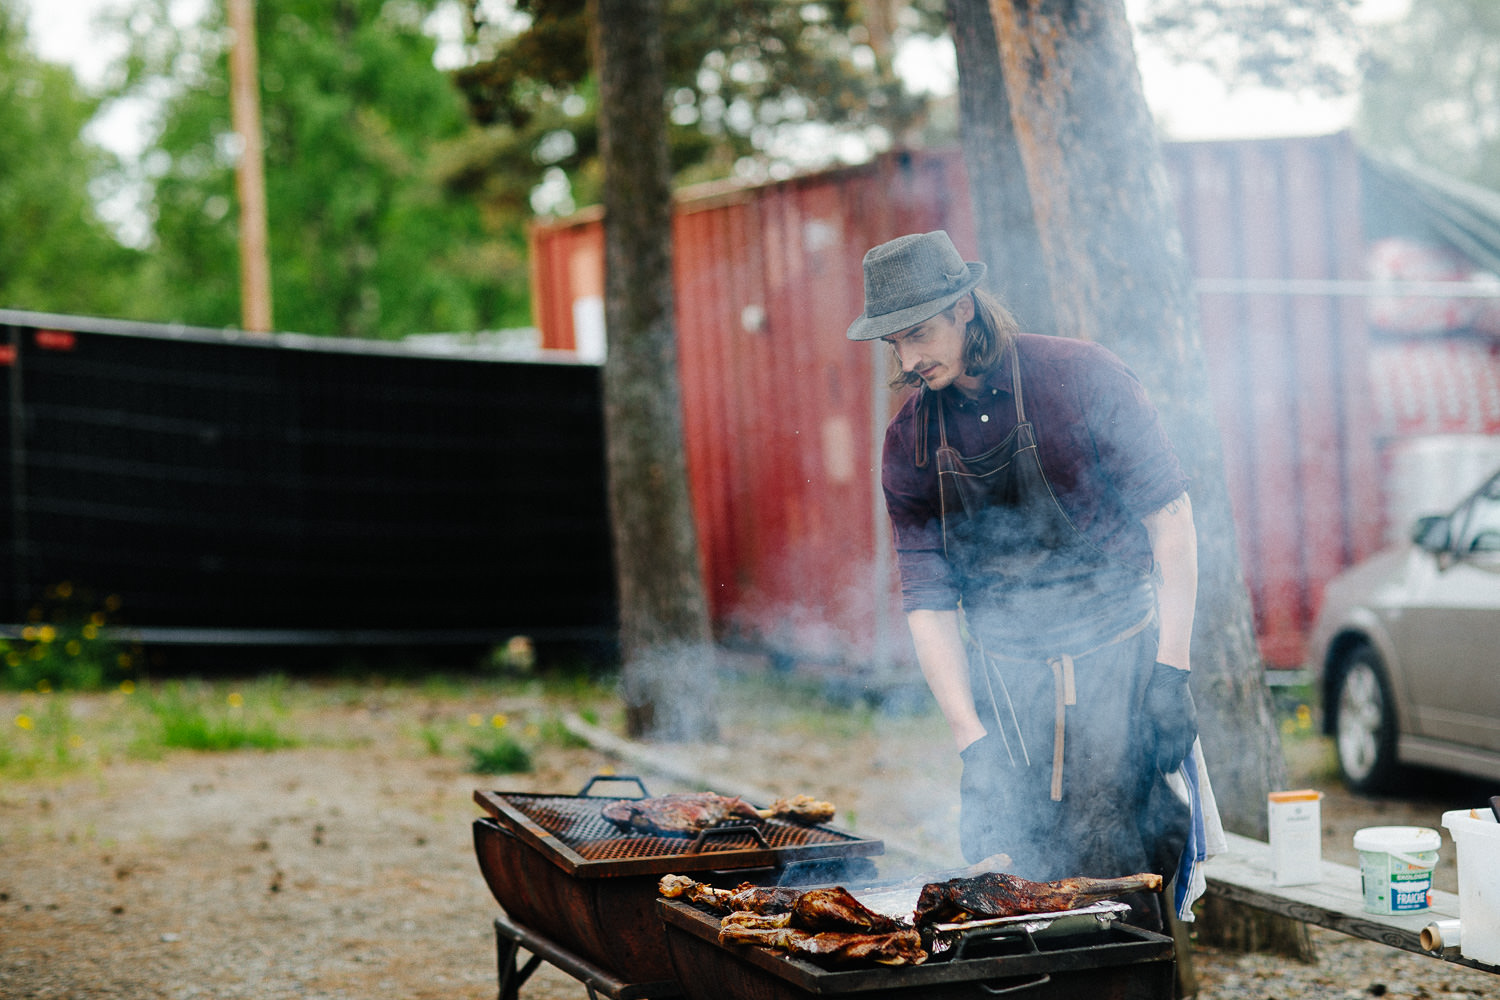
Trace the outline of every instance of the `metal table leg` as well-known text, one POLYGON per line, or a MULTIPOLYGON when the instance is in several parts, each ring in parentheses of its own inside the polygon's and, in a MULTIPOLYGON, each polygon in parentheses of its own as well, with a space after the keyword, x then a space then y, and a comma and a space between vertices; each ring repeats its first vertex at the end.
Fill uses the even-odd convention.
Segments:
POLYGON ((495 926, 497 949, 498 981, 499 985, 498 1000, 519 1000, 519 988, 541 964, 542 958, 533 953, 524 966, 518 969, 517 964, 521 943, 520 937, 508 934, 502 927, 502 922, 496 919, 495 926))
POLYGON ((505 915, 495 918, 499 988, 498 1000, 519 1000, 519 988, 544 961, 580 981, 585 986, 589 1000, 598 1000, 601 995, 612 1000, 662 1000, 680 996, 682 991, 675 981, 631 983, 622 980, 540 934, 513 922, 505 915), (525 964, 518 967, 519 953, 522 946, 532 954, 525 964))

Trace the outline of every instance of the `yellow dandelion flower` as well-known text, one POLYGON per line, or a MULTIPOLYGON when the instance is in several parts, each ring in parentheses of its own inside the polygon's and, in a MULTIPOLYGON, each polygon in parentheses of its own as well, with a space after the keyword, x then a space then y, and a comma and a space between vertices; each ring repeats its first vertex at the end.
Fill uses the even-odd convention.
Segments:
POLYGON ((84 639, 91 641, 96 639, 99 633, 99 629, 97 625, 92 622, 83 626, 81 630, 81 634, 84 639))
POLYGON ((67 641, 64 648, 68 656, 72 657, 76 657, 80 655, 82 651, 82 643, 76 639, 67 641))
POLYGON ((36 688, 38 692, 43 694, 50 693, 52 689, 49 680, 43 679, 38 681, 36 688))
POLYGON ((23 714, 18 714, 14 720, 16 726, 23 730, 29 731, 33 728, 34 724, 30 716, 23 714))
POLYGON ((1312 719, 1312 714, 1310 708, 1305 704, 1298 704, 1296 711, 1296 719, 1299 727, 1306 729, 1311 727, 1312 719))
POLYGON ((56 639, 57 635, 57 629, 53 626, 49 624, 41 627, 38 631, 38 638, 43 643, 50 643, 56 639))
POLYGON ((68 743, 70 748, 75 750, 80 749, 86 744, 82 736, 78 734, 72 734, 69 738, 68 743))
POLYGON ((241 708, 244 704, 244 699, 241 693, 237 692, 232 692, 227 695, 226 701, 228 705, 233 708, 241 708))
POLYGON ((135 685, 133 681, 127 679, 121 681, 118 690, 123 694, 129 694, 133 693, 135 689, 135 685))
POLYGON ((472 727, 479 727, 482 723, 482 716, 478 713, 472 713, 468 715, 467 720, 468 725, 472 727))
POLYGON ((21 635, 23 640, 29 642, 35 642, 38 636, 38 629, 33 626, 30 625, 23 627, 21 635))
POLYGON ((106 624, 106 616, 101 612, 95 612, 90 615, 89 624, 96 627, 106 624))
POLYGON ((498 713, 491 717, 491 725, 496 729, 504 728, 508 723, 508 719, 506 715, 498 713))

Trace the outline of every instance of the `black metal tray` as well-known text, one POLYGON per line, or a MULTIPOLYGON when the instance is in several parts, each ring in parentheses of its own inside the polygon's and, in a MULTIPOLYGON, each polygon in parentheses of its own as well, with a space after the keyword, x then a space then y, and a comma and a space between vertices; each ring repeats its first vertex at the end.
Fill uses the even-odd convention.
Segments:
POLYGON ((718 942, 720 917, 695 905, 659 898, 657 910, 668 931, 668 943, 679 982, 692 997, 695 982, 711 982, 725 1000, 744 997, 869 994, 883 998, 898 991, 913 996, 968 995, 971 989, 989 994, 1015 988, 1029 998, 1060 989, 1064 996, 1170 997, 1176 972, 1172 938, 1121 923, 1083 934, 1033 935, 1022 924, 973 934, 953 949, 950 957, 913 966, 827 968, 786 952, 750 945, 723 945, 718 942))

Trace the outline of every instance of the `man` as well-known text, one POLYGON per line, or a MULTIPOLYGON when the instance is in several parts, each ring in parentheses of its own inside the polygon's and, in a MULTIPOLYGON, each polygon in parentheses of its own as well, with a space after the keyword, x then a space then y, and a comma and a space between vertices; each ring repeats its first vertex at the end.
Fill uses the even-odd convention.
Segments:
MULTIPOLYGON (((1196 741, 1196 715, 1188 684, 1197 572, 1195 532, 1186 479, 1141 384, 1117 357, 1096 345, 1073 339, 1022 334, 997 300, 977 288, 986 265, 963 260, 945 232, 907 235, 869 250, 864 259, 865 311, 848 329, 848 338, 889 343, 899 368, 892 385, 917 385, 887 429, 882 473, 902 580, 903 602, 920 666, 962 755, 960 843, 968 860, 1008 853, 1016 875, 1041 880, 1079 875, 1112 876, 1150 870, 1173 877, 1190 830, 1188 804, 1168 786, 1196 741)), ((1160 926, 1154 900, 1133 900, 1138 921, 1160 926)))

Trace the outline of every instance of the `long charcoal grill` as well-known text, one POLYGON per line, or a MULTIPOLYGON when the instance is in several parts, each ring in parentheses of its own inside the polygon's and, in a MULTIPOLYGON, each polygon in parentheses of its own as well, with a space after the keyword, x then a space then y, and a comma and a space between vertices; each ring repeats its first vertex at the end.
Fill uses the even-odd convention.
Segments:
POLYGON ((1087 997, 1091 1000, 1171 1000, 1175 982, 1175 954, 1171 937, 1108 920, 1080 928, 1076 923, 1050 928, 1047 915, 965 933, 948 952, 920 965, 897 967, 867 966, 831 969, 781 951, 749 945, 721 944, 718 940, 720 917, 693 904, 662 899, 658 903, 675 977, 688 1000, 804 1000, 819 996, 836 996, 856 1000, 966 1000, 1005 995, 1041 1000, 1087 997))
POLYGON ((882 841, 862 838, 828 825, 805 825, 773 819, 749 825, 723 827, 694 839, 623 830, 601 816, 602 807, 623 797, 588 794, 601 781, 634 782, 643 797, 648 794, 639 779, 632 776, 600 776, 587 783, 577 796, 476 790, 474 800, 491 815, 474 820, 473 831, 479 866, 492 893, 509 918, 512 942, 531 934, 564 957, 571 955, 626 984, 661 984, 673 980, 663 925, 654 907, 662 874, 687 874, 710 884, 731 888, 741 882, 776 883, 784 869, 796 863, 827 872, 833 881, 842 876, 842 869, 885 850, 882 841))

